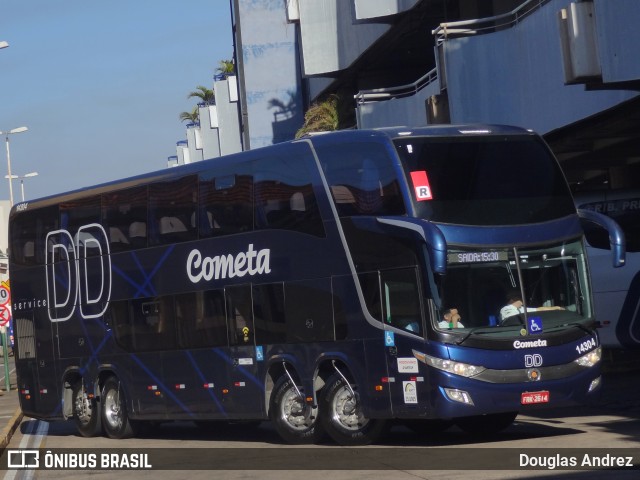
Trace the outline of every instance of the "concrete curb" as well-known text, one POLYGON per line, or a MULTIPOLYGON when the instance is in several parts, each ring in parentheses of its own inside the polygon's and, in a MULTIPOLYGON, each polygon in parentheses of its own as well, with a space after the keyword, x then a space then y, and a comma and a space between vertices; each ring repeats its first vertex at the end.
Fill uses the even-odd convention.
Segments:
POLYGON ((20 408, 18 408, 12 417, 4 428, 0 434, 0 451, 5 449, 10 441, 13 434, 22 420, 23 414, 20 408))

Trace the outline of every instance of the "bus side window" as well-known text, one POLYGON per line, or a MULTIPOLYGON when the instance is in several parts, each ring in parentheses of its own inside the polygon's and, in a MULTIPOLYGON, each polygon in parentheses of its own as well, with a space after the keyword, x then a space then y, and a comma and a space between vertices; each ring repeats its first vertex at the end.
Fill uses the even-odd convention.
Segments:
POLYGON ((370 314, 378 321, 382 321, 382 302, 380 292, 380 282, 379 273, 376 271, 374 272, 359 273, 358 277, 365 303, 370 314))
POLYGON ((227 345, 227 333, 224 298, 224 292, 220 289, 175 295, 176 309, 176 320, 179 330, 180 346, 186 348, 195 348, 227 345))
POLYGON ((144 248, 147 244, 147 231, 146 222, 139 221, 135 221, 130 224, 128 231, 129 231, 130 244, 135 248, 144 248))
POLYGON ((103 224, 109 237, 110 248, 112 252, 126 251, 133 248, 143 248, 147 246, 147 187, 136 187, 102 195, 102 212, 103 224))
POLYGON ((116 342, 123 348, 129 351, 133 350, 133 329, 130 318, 128 301, 111 301, 108 312, 105 318, 114 330, 116 342))
POLYGON ((112 251, 117 251, 126 249, 130 242, 128 238, 124 233, 122 229, 118 227, 109 227, 109 232, 108 230, 110 246, 112 251))
POLYGON ((23 254, 23 259, 25 264, 31 264, 35 263, 35 242, 33 241, 28 241, 24 243, 23 254))
POLYGON ((201 174, 198 185, 200 201, 198 219, 199 238, 207 238, 212 236, 225 235, 253 230, 253 212, 252 205, 253 179, 251 175, 220 175, 213 177, 208 174, 201 174))
POLYGON ((327 146, 321 146, 317 148, 323 167, 339 216, 366 215, 401 215, 405 213, 403 201, 401 197, 394 160, 386 151, 383 145, 372 142, 356 142, 339 144, 327 146))
POLYGON ((331 281, 328 277, 319 279, 307 280, 285 283, 285 305, 286 333, 288 342, 314 342, 335 340, 335 332, 333 308, 335 299, 332 294, 331 281))
POLYGON ((226 310, 229 338, 229 345, 234 346, 249 345, 253 344, 254 335, 252 303, 252 294, 250 286, 242 285, 244 286, 231 287, 225 289, 226 310))
POLYGON ((259 285, 253 286, 253 305, 255 332, 256 342, 262 344, 285 343, 287 339, 288 330, 285 321, 284 304, 285 296, 282 283, 259 285))
POLYGON ((150 302, 142 302, 141 307, 147 335, 145 340, 149 342, 148 349, 153 350, 162 350, 173 349, 177 348, 175 322, 175 313, 172 295, 154 299, 150 302))
POLYGON ((108 316, 110 316, 109 322, 113 326, 117 343, 127 350, 132 351, 143 351, 168 350, 177 348, 174 302, 173 296, 137 299, 130 301, 121 301, 111 302, 108 316))
POLYGON ((192 218, 196 220, 195 214, 198 197, 197 180, 197 175, 190 175, 176 180, 151 184, 149 188, 149 240, 151 245, 164 244, 193 240, 197 238, 197 228, 192 223, 192 218))
POLYGON ((321 237, 325 235, 324 228, 314 193, 311 185, 308 185, 293 193, 289 200, 289 206, 296 230, 305 233, 321 237))
POLYGON ((324 229, 313 189, 313 180, 312 157, 305 147, 299 146, 300 150, 297 155, 278 155, 262 158, 254 162, 254 192, 256 228, 282 229, 296 231, 319 236, 324 236, 324 229))
POLYGON ((17 265, 29 265, 44 264, 46 251, 45 241, 48 232, 59 229, 59 221, 58 206, 31 210, 21 213, 13 220, 10 230, 8 253, 12 262, 17 265))
POLYGON ((420 335, 422 335, 422 314, 420 304, 420 296, 418 288, 418 278, 416 268, 405 268, 403 269, 388 270, 381 272, 382 294, 382 301, 385 322, 395 327, 420 335))
POLYGON ((347 185, 332 185, 331 190, 339 216, 351 216, 357 214, 356 201, 355 197, 347 185))

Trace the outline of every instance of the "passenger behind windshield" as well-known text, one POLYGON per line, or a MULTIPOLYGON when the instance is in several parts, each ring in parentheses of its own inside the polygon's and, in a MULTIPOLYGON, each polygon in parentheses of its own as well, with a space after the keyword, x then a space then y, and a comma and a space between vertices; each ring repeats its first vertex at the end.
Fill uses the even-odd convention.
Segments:
MULTIPOLYGON (((500 311, 501 322, 510 317, 518 315, 525 311, 522 299, 520 292, 516 291, 512 291, 507 296, 507 304, 500 311)), ((559 306, 542 306, 538 307, 527 307, 526 310, 528 312, 558 310, 563 310, 566 308, 559 306)))
POLYGON ((441 328, 446 328, 450 329, 455 328, 465 328, 461 321, 461 316, 459 313, 457 308, 453 307, 451 308, 447 308, 443 313, 443 319, 439 321, 438 326, 441 328))

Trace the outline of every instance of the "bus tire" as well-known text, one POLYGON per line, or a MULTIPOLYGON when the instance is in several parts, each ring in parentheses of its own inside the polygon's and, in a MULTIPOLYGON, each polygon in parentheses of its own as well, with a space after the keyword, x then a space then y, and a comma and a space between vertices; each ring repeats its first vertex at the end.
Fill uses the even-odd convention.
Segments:
POLYGON ((95 397, 89 397, 82 381, 78 381, 72 386, 73 415, 73 419, 77 429, 81 436, 86 437, 93 437, 102 433, 101 414, 98 403, 95 397))
POLYGON ((350 387, 354 390, 355 398, 352 394, 351 390, 341 375, 335 374, 328 379, 321 393, 320 408, 320 417, 324 430, 337 444, 346 446, 367 445, 376 441, 385 430, 387 422, 381 419, 369 419, 363 415, 358 393, 355 386, 350 387))
POLYGON ((291 444, 308 444, 316 442, 321 437, 320 426, 317 420, 317 407, 313 407, 300 398, 296 389, 289 378, 285 376, 280 378, 275 385, 270 401, 269 416, 281 438, 291 444))
POLYGON ((115 439, 131 438, 136 432, 135 425, 129 418, 126 405, 126 398, 120 382, 116 377, 112 376, 107 379, 104 384, 102 390, 101 402, 102 406, 102 421, 105 434, 110 438, 115 439))
POLYGON ((457 418, 454 423, 464 431, 473 435, 482 436, 488 436, 496 434, 502 431, 511 425, 517 416, 517 412, 504 412, 506 413, 489 414, 474 416, 457 418))

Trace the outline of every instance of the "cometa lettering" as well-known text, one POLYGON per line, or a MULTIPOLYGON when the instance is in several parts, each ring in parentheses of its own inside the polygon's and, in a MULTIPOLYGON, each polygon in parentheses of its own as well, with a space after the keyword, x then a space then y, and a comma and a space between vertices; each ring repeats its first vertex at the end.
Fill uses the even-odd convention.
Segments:
POLYGON ((516 349, 532 348, 541 347, 546 347, 547 345, 547 341, 542 339, 537 339, 539 340, 531 341, 522 341, 518 340, 514 341, 513 346, 516 349))
POLYGON ((236 255, 230 254, 217 255, 212 257, 205 256, 197 249, 192 250, 188 256, 186 266, 187 274, 192 283, 197 283, 203 280, 208 281, 229 278, 267 274, 271 272, 270 265, 270 249, 254 250, 253 244, 249 244, 246 252, 237 253, 236 255))

